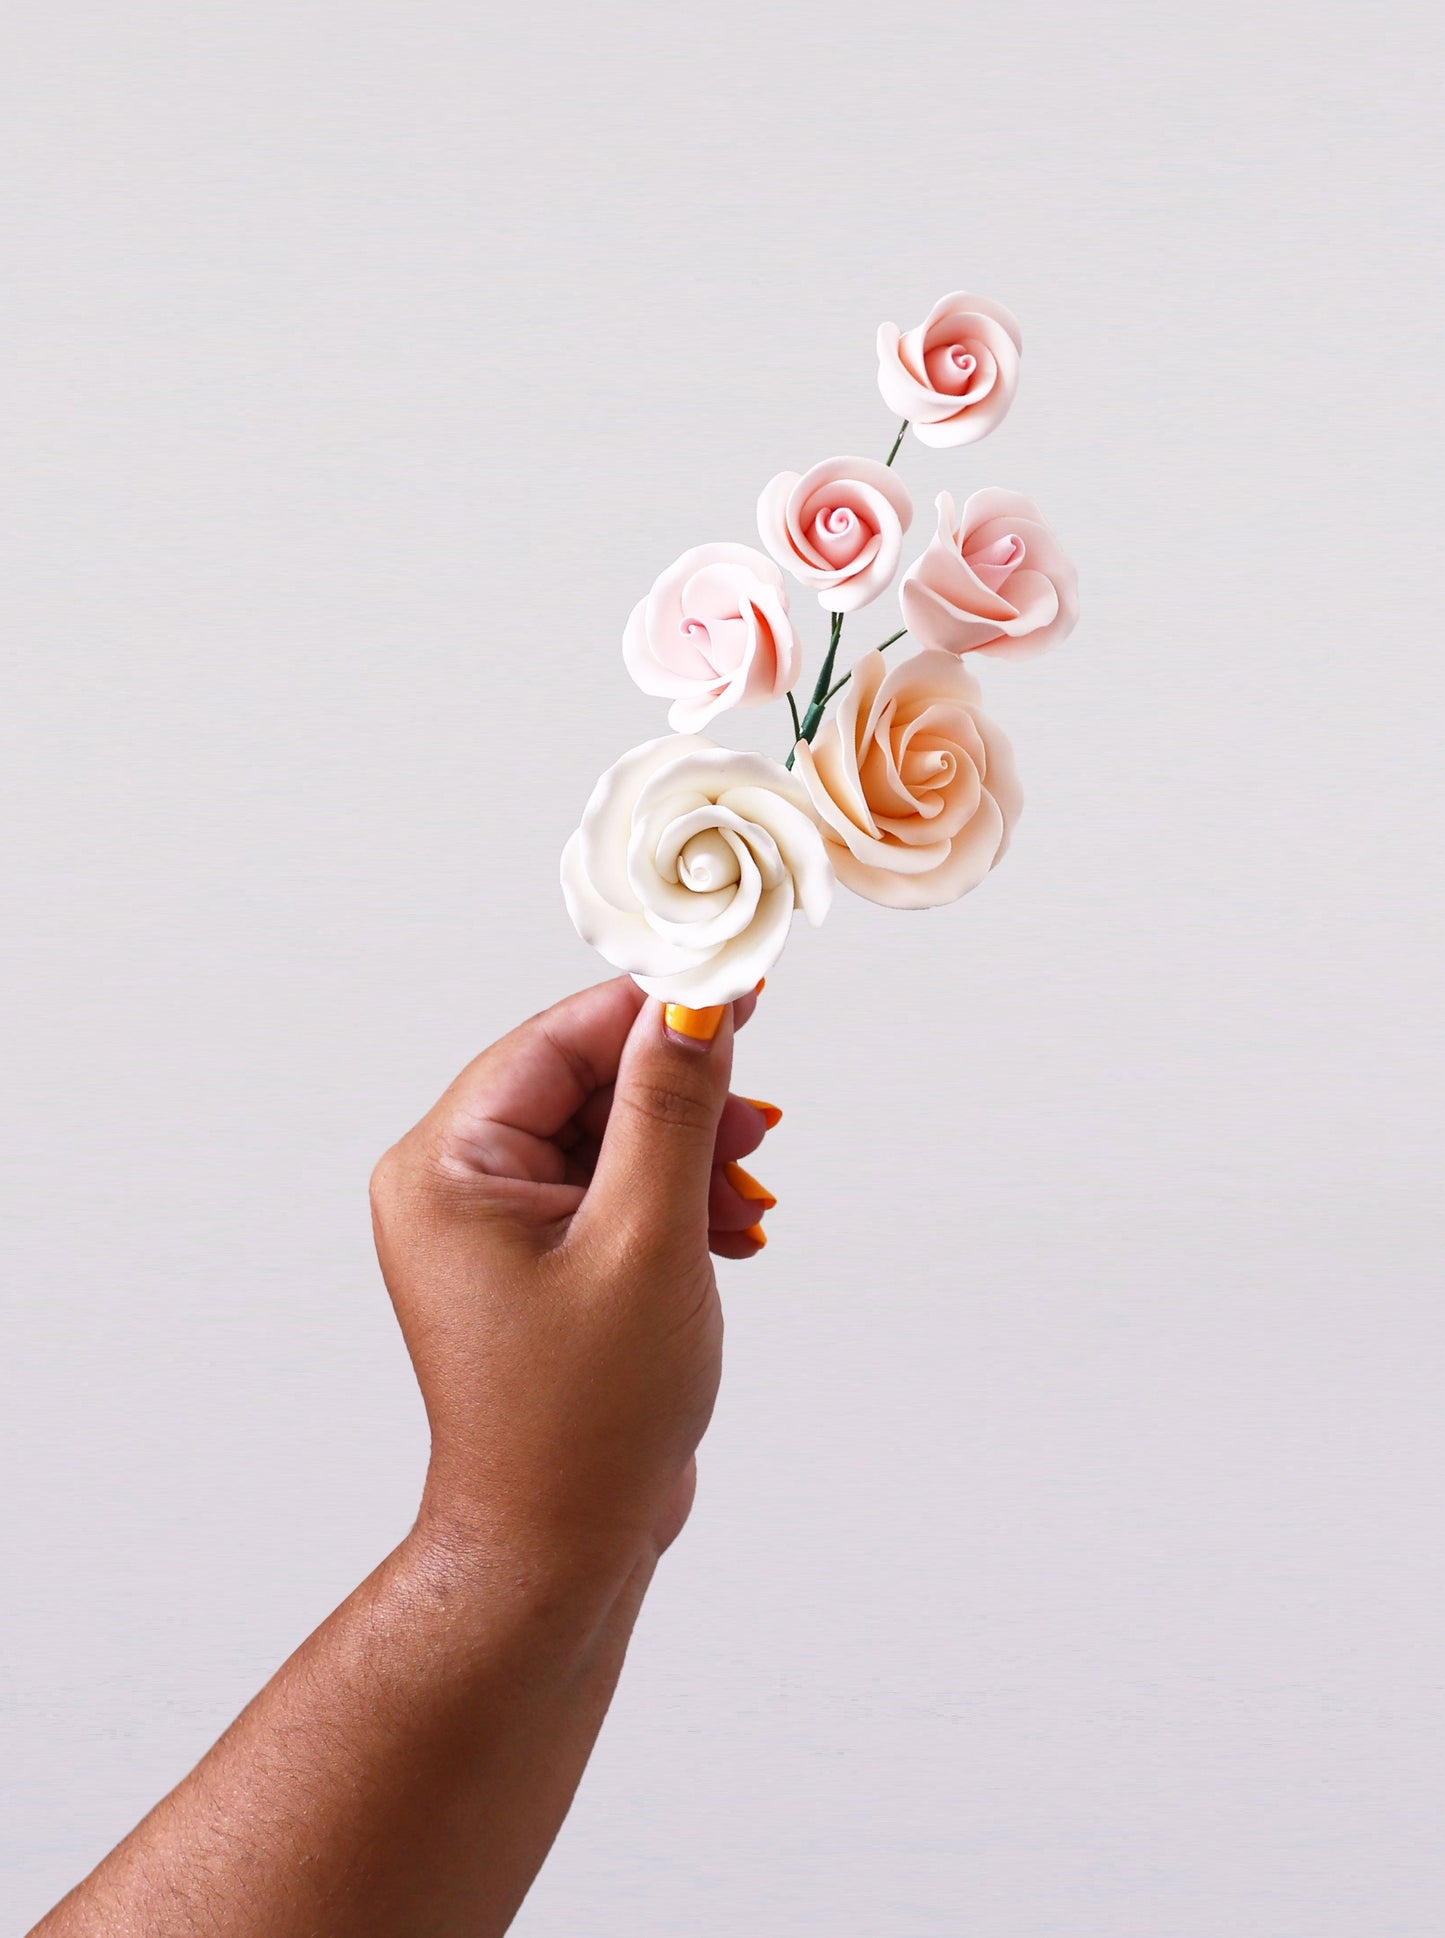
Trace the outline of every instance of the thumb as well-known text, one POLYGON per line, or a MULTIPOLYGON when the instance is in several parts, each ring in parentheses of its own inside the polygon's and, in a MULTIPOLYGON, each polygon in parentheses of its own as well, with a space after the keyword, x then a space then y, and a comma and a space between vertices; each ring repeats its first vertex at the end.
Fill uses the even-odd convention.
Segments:
POLYGON ((580 1217, 586 1224, 596 1220, 627 1229, 650 1248, 671 1239, 707 1246, 709 1191, 718 1123, 728 1094, 732 1060, 734 1019, 732 1004, 695 1011, 649 999, 637 1014, 621 1057, 612 1106, 594 1174, 580 1217))

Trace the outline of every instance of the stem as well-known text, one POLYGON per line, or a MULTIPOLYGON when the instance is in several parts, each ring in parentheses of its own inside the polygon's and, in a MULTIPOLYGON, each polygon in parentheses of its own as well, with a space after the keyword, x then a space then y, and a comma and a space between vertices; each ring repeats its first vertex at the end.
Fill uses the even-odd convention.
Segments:
MULTIPOLYGON (((830 688, 826 694, 822 703, 824 708, 852 678, 853 669, 849 668, 830 688)), ((898 640, 904 637, 907 629, 904 628, 889 637, 873 649, 881 653, 898 640)))
MULTIPOLYGON (((833 613, 829 645, 805 715, 800 722, 796 703, 791 690, 787 694, 794 727, 794 744, 787 757, 786 768, 793 769, 798 741, 813 742, 827 705, 851 678, 851 669, 835 683, 831 683, 843 622, 842 613, 833 613)), ((909 427, 909 419, 903 418, 884 464, 891 468, 900 450, 909 427)), ((881 652, 904 636, 905 628, 894 634, 875 649, 881 652)))
POLYGON ((816 733, 825 701, 825 697, 831 682, 843 625, 843 613, 833 613, 829 644, 801 728, 800 737, 811 741, 816 733))
POLYGON ((812 741, 820 724, 835 663, 843 625, 843 613, 835 612, 831 617, 829 645, 806 712, 798 729, 793 751, 789 754, 786 766, 792 769, 798 740, 812 741))

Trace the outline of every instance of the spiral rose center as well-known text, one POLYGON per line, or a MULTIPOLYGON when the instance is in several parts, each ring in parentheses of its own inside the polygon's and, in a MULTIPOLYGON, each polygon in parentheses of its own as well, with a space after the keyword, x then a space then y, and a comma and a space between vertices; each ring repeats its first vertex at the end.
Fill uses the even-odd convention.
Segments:
POLYGON ((737 884, 740 876, 738 857, 718 829, 709 829, 694 835, 685 842, 678 856, 678 878, 683 885, 694 892, 706 893, 737 884))
POLYGON ((835 504, 821 508, 815 518, 809 535, 818 555, 831 567, 836 568, 849 564, 856 558, 870 533, 863 521, 851 506, 835 504))
POLYGON ((900 777, 905 786, 915 794, 948 789, 958 773, 958 755, 951 749, 934 747, 918 749, 908 748, 899 764, 900 777))
POLYGON ((937 344, 925 353, 924 361, 928 382, 941 394, 961 396, 967 393, 976 376, 980 375, 978 356, 962 342, 937 344))
POLYGON ((967 563, 974 573, 991 591, 998 592, 1006 581, 1023 563, 1026 556, 1026 547, 1021 537, 1016 534, 1004 534, 974 552, 967 554, 967 563))

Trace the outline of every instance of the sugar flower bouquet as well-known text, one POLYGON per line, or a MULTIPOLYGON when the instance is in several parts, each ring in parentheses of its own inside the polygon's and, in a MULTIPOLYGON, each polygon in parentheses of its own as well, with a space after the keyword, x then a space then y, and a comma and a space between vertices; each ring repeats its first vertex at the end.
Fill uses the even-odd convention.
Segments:
POLYGON ((567 911, 581 936, 653 997, 694 1010, 725 1004, 753 989, 782 953, 797 908, 816 926, 826 917, 837 882, 880 906, 916 909, 951 903, 978 885, 1003 855, 1023 803, 1010 743, 985 710, 967 655, 1032 655, 1066 636, 1077 621, 1076 574, 1032 499, 989 486, 962 501, 940 493, 934 535, 904 571, 898 593, 902 624, 839 672, 844 619, 881 599, 897 574, 914 507, 894 467, 908 432, 935 449, 973 444, 1002 422, 1017 388, 1022 337, 1010 311, 985 298, 956 293, 942 298, 914 330, 878 329, 878 382, 884 401, 902 421, 885 460, 842 455, 772 478, 756 505, 762 550, 729 540, 693 546, 662 573, 626 621, 624 664, 643 692, 670 700, 669 733, 630 750, 598 780, 561 860, 567 911), (703 732, 732 707, 787 705, 791 743, 785 761, 724 747, 703 732), (813 592, 830 621, 826 648, 805 704, 797 698, 805 653, 791 615, 785 575, 813 592), (906 637, 919 650, 885 659, 906 637))

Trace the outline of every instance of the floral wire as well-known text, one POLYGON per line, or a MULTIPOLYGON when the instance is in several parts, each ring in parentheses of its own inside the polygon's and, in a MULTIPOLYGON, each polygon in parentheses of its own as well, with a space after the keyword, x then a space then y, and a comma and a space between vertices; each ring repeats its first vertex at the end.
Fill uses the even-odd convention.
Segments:
MULTIPOLYGON (((817 731, 826 702, 824 698, 832 675, 843 624, 843 614, 835 611, 831 616, 829 645, 804 717, 798 726, 793 748, 790 752, 785 765, 790 771, 794 764, 797 742, 805 740, 811 742, 817 731)), ((788 696, 791 704, 791 691, 788 696)))
MULTIPOLYGON (((790 771, 794 766, 797 742, 805 740, 811 743, 815 737, 827 705, 852 677, 851 669, 830 685, 843 625, 843 613, 835 612, 832 616, 829 645, 806 714, 800 723, 796 703, 791 689, 787 694, 794 727, 794 745, 787 758, 786 767, 790 771)), ((909 420, 904 418, 885 461, 890 468, 898 454, 909 426, 909 420)), ((904 636, 905 627, 874 649, 881 652, 904 636)))
MULTIPOLYGON (((825 707, 852 678, 854 669, 850 668, 831 686, 822 703, 825 707)), ((871 650, 882 652, 898 640, 905 636, 907 629, 903 628, 871 650)))
POLYGON ((819 673, 804 722, 804 737, 811 739, 816 732, 825 701, 824 697, 831 681, 844 622, 843 612, 834 612, 832 616, 828 649, 819 673))

